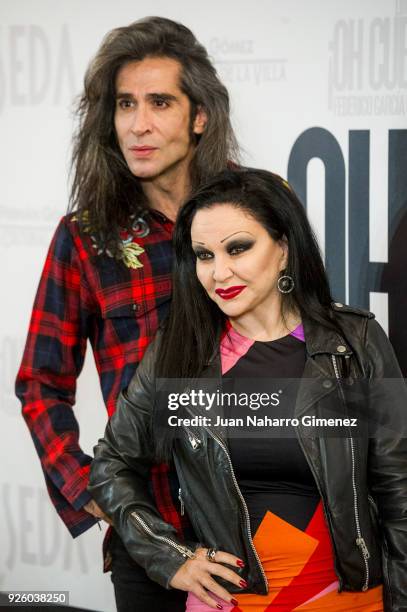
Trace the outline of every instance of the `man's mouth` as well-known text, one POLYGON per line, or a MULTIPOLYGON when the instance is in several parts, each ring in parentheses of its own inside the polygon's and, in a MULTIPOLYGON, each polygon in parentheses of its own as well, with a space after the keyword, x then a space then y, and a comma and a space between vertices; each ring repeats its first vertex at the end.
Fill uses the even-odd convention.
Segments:
POLYGON ((154 147, 146 145, 143 145, 139 146, 133 146, 129 148, 133 155, 137 157, 146 157, 151 154, 156 150, 157 150, 157 147, 154 147))
POLYGON ((227 300, 232 299, 241 293, 246 287, 246 285, 241 285, 239 286, 234 286, 224 289, 219 288, 215 290, 215 293, 221 297, 223 299, 227 300))

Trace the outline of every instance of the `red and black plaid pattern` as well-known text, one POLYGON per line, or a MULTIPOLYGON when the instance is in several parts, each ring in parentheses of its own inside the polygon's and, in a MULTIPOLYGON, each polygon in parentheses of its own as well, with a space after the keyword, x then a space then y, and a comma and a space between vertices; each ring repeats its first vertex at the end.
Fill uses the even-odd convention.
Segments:
MULTIPOLYGON (((40 459, 51 501, 74 538, 97 522, 82 508, 91 498, 86 490, 91 458, 82 451, 79 442, 79 427, 73 411, 77 378, 82 370, 88 338, 92 346, 108 416, 113 413, 118 393, 128 385, 142 357, 168 310, 171 288, 172 245, 171 240, 173 224, 159 213, 152 212, 145 217, 151 231, 146 237, 133 239, 146 251, 138 256, 143 268, 129 269, 123 262, 105 255, 97 255, 90 237, 81 235, 77 223, 70 214, 62 219, 51 242, 35 300, 26 344, 16 383, 16 392, 22 403, 22 411, 40 459)), ((151 489, 154 493, 158 508, 166 521, 174 525, 182 534, 184 518, 178 515, 178 484, 174 473, 165 466, 157 466, 152 469, 151 489)))

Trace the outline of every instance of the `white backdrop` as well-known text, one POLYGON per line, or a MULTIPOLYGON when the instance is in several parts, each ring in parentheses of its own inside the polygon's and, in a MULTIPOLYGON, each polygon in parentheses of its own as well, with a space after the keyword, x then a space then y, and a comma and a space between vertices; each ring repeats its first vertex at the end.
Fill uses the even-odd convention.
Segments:
MULTIPOLYGON (((128 0, 104 1, 2 0, 0 7, 0 158, 2 177, 0 188, 0 260, 2 284, 0 331, 0 413, 1 417, 0 520, 0 590, 23 589, 70 590, 70 604, 107 612, 115 610, 109 575, 102 575, 101 546, 103 535, 96 527, 72 541, 48 500, 38 459, 12 390, 21 355, 34 295, 48 245, 57 222, 66 209, 73 99, 80 91, 85 68, 107 30, 128 23, 148 14, 162 15, 186 23, 208 49, 231 95, 234 125, 248 165, 267 168, 287 177, 289 157, 300 134, 317 126, 315 137, 329 136, 345 166, 341 185, 344 200, 343 227, 338 227, 344 259, 344 292, 337 297, 347 300, 353 267, 349 263, 348 235, 350 175, 358 186, 358 165, 350 172, 350 134, 368 134, 367 164, 371 174, 360 177, 371 215, 363 217, 356 198, 352 199, 358 225, 353 230, 368 247, 367 262, 388 262, 390 191, 397 202, 403 201, 400 157, 389 159, 390 133, 405 137, 407 100, 407 0, 233 0, 197 2, 153 0, 145 4, 128 0), (392 191, 389 186, 389 176, 396 185, 392 191)), ((82 447, 89 453, 103 431, 106 418, 90 351, 80 380, 76 412, 81 428, 82 447)), ((292 180, 307 197, 308 211, 322 245, 326 248, 325 213, 330 194, 325 198, 325 165, 317 157, 308 164, 307 185, 300 181, 301 153, 292 167, 292 180)), ((388 293, 368 288, 368 304, 388 331, 388 293)))

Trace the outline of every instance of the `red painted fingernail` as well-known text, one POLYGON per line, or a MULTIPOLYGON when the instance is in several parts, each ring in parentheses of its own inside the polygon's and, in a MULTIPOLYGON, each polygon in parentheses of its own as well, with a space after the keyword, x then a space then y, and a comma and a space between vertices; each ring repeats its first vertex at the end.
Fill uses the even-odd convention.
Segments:
POLYGON ((217 609, 222 610, 223 610, 223 606, 219 604, 216 605, 217 609))
POLYGON ((242 568, 245 567, 245 563, 241 560, 239 559, 236 563, 238 566, 242 568))
POLYGON ((231 602, 234 606, 238 606, 238 602, 237 600, 233 598, 232 600, 231 598, 231 602))
POLYGON ((241 587, 246 588, 248 585, 246 581, 242 579, 239 583, 241 587))

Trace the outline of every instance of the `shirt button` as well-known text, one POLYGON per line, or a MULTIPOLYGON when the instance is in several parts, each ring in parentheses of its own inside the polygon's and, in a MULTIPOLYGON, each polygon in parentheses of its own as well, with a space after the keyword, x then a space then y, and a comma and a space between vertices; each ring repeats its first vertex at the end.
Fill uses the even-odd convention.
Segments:
POLYGON ((342 308, 343 306, 343 304, 338 302, 335 302, 334 305, 339 308, 342 308))
POLYGON ((347 351, 347 350, 346 346, 342 345, 340 345, 337 347, 337 351, 340 353, 343 353, 347 351))
POLYGON ((140 309, 140 305, 136 303, 133 303, 132 306, 132 308, 134 312, 138 312, 140 309))
POLYGON ((332 382, 329 380, 324 380, 322 384, 323 387, 327 389, 331 388, 332 386, 332 382))

